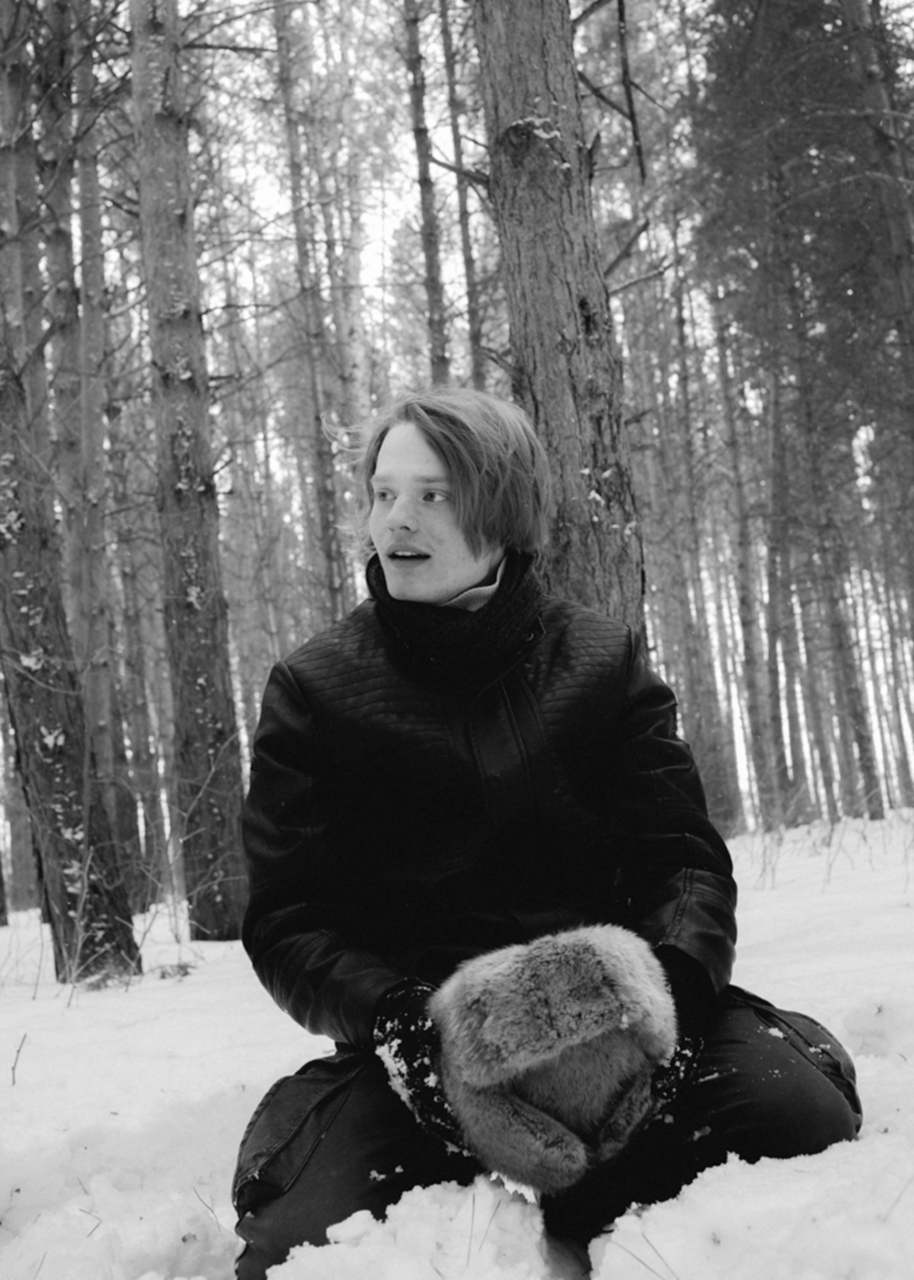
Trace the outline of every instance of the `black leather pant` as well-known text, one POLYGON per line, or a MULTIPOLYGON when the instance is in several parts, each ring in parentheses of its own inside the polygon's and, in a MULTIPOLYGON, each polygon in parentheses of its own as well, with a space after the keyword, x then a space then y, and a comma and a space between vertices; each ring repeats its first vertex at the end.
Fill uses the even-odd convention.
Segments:
MULTIPOLYGON (((844 1048, 818 1023, 802 1014, 786 1013, 733 986, 725 994, 720 1015, 699 1043, 685 1044, 660 1084, 661 1108, 618 1158, 590 1173, 570 1191, 541 1200, 546 1228, 556 1237, 586 1243, 634 1203, 647 1204, 673 1197, 702 1170, 724 1162, 730 1152, 745 1160, 811 1154, 856 1135, 862 1119, 853 1066, 844 1048)), ((309 1062, 297 1075, 279 1080, 257 1109, 243 1140, 232 1194, 239 1217, 236 1230, 247 1244, 235 1267, 238 1280, 259 1280, 298 1243, 326 1244, 326 1228, 365 1208, 378 1218, 410 1188, 448 1181, 469 1184, 483 1170, 472 1158, 449 1154, 441 1142, 425 1134, 393 1091, 376 1056, 342 1050, 331 1057, 309 1062)))

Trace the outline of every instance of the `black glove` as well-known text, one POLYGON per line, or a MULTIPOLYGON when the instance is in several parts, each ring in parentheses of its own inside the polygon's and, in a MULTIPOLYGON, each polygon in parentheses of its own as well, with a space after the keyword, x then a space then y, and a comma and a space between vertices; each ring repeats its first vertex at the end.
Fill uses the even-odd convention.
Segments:
POLYGON ((434 988, 415 979, 406 979, 386 991, 379 1000, 374 1018, 373 1037, 376 1051, 386 1069, 391 1086, 412 1113, 423 1130, 451 1146, 464 1152, 465 1146, 459 1126, 446 1100, 439 1072, 440 1036, 427 1010, 427 1002, 434 988))

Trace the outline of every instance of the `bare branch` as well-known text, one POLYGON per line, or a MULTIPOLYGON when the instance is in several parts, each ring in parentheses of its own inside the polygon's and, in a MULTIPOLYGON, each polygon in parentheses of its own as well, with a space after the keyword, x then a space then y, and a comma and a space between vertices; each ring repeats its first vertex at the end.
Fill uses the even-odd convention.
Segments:
POLYGON ((430 162, 451 172, 488 191, 489 179, 487 174, 481 170, 463 168, 431 155, 430 162))
POLYGON ((623 86, 627 108, 627 112, 632 131, 633 144, 637 158, 642 182, 646 182, 646 166, 634 102, 628 54, 625 0, 617 0, 620 49, 623 86))
POLYGON ((638 240, 650 225, 650 220, 645 218, 630 236, 621 249, 604 270, 604 279, 608 279, 620 264, 629 256, 638 240))

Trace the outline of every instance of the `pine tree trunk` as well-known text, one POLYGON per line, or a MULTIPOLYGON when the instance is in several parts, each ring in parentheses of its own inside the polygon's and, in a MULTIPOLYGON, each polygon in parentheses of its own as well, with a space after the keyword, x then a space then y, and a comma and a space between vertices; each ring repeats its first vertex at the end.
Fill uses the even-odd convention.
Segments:
POLYGON ((805 718, 809 725, 821 780, 821 787, 828 821, 833 825, 838 821, 841 810, 838 803, 840 778, 836 777, 833 760, 833 736, 828 727, 832 720, 827 690, 833 682, 829 664, 823 660, 823 653, 827 653, 827 646, 823 636, 824 629, 817 615, 816 604, 821 594, 818 584, 818 577, 812 565, 806 564, 798 575, 797 594, 803 650, 805 654, 804 675, 804 698, 805 718))
POLYGON ((914 715, 910 693, 911 685, 911 671, 906 670, 905 647, 899 633, 897 614, 901 612, 892 584, 891 559, 893 552, 885 525, 881 528, 882 576, 885 586, 885 594, 882 602, 886 624, 889 650, 888 657, 889 682, 895 744, 894 752, 898 774, 899 800, 902 807, 914 807, 914 775, 904 729, 905 721, 909 728, 914 728, 914 715))
POLYGON ((317 6, 313 9, 321 40, 319 56, 333 70, 334 94, 326 138, 315 131, 315 146, 311 149, 320 185, 320 200, 326 236, 326 258, 334 332, 334 369, 338 382, 338 420, 346 427, 366 421, 371 409, 369 357, 365 321, 365 294, 362 278, 362 259, 365 243, 364 193, 365 153, 357 112, 357 69, 363 55, 359 29, 352 23, 349 12, 328 13, 326 6, 317 6))
MULTIPOLYGON (((147 662, 143 636, 137 577, 131 546, 122 549, 120 560, 120 575, 123 589, 122 626, 123 662, 125 675, 124 694, 124 709, 131 745, 131 774, 143 817, 142 854, 132 876, 134 904, 137 910, 144 910, 160 899, 168 882, 166 859, 167 842, 160 793, 158 754, 151 745, 155 740, 154 724, 150 712, 150 696, 147 684, 147 662)), ((120 490, 126 504, 126 488, 120 490)))
POLYGON ((425 110, 425 77, 419 30, 420 12, 418 0, 403 0, 406 43, 405 58, 409 82, 412 127, 417 158, 421 216, 421 236, 424 258, 431 381, 435 384, 446 383, 450 377, 450 361, 448 353, 446 308, 441 266, 440 229, 431 169, 432 152, 425 110))
POLYGON ((682 461, 676 475, 669 477, 668 501, 683 512, 675 544, 679 562, 673 575, 684 598, 682 642, 686 655, 689 719, 684 725, 699 766, 711 816, 726 834, 743 825, 742 806, 735 780, 731 743, 726 737, 714 674, 710 628, 703 588, 701 527, 699 521, 701 471, 696 459, 695 418, 685 302, 685 281, 676 279, 676 313, 678 396, 674 417, 682 461))
MULTIPOLYGON (((804 449, 810 495, 810 516, 818 537, 818 555, 833 676, 833 691, 839 723, 838 754, 841 771, 844 812, 860 813, 858 778, 863 788, 863 803, 869 818, 883 817, 884 810, 862 677, 862 667, 855 654, 847 602, 850 569, 847 552, 826 486, 822 452, 823 429, 812 390, 812 378, 807 372, 807 321, 804 301, 796 277, 785 273, 784 286, 790 322, 791 351, 798 408, 799 435, 804 449)), ((789 188, 783 169, 773 173, 773 186, 779 198, 779 209, 784 210, 784 194, 789 188)), ((780 213, 776 230, 783 230, 780 213)))
MULTIPOLYGON (((737 686, 738 677, 730 674, 734 664, 731 638, 736 630, 728 617, 729 586, 722 548, 715 546, 714 561, 710 568, 714 607, 714 639, 718 660, 717 664, 722 676, 721 715, 729 744, 735 742, 740 720, 740 703, 737 686)), ((735 749, 727 752, 726 760, 729 772, 727 795, 735 798, 733 804, 738 804, 729 833, 745 830, 745 810, 735 749)))
POLYGON ((767 666, 765 687, 767 706, 767 719, 770 727, 772 751, 772 769, 777 782, 776 790, 783 802, 781 821, 788 823, 791 783, 782 710, 781 652, 783 642, 782 625, 782 584, 779 549, 774 545, 769 534, 767 565, 767 596, 765 608, 767 666))
POLYGON ((847 617, 845 605, 847 569, 844 552, 840 544, 840 535, 831 517, 826 514, 821 548, 825 574, 826 606, 832 653, 836 675, 836 692, 846 710, 841 720, 845 742, 855 747, 866 815, 872 819, 884 818, 884 809, 868 711, 862 681, 862 673, 855 649, 851 625, 847 617))
POLYGON ((9 861, 10 873, 7 883, 7 904, 10 911, 24 911, 39 907, 39 895, 36 874, 37 861, 32 839, 30 820, 20 777, 16 766, 15 747, 5 699, 0 698, 0 749, 2 756, 4 786, 3 791, 3 808, 9 831, 9 861))
POLYGON ((30 77, 35 70, 26 60, 28 23, 35 18, 32 6, 0 0, 0 223, 6 234, 0 245, 0 487, 0 660, 18 767, 29 813, 45 915, 51 926, 56 974, 64 982, 134 971, 140 964, 113 835, 103 806, 86 726, 84 704, 66 628, 50 480, 50 442, 41 331, 36 155, 30 123, 30 77))
POLYGON ((69 6, 56 4, 46 7, 47 38, 39 65, 43 144, 42 193, 46 214, 44 229, 50 325, 51 382, 56 430, 55 470, 61 506, 63 545, 63 591, 71 637, 79 656, 79 616, 85 596, 82 529, 85 515, 80 427, 80 397, 79 300, 73 247, 75 151, 73 132, 73 69, 74 47, 73 11, 69 6))
POLYGON ((461 109, 457 83, 456 58, 450 18, 450 0, 439 0, 439 11, 448 95, 448 106, 458 202, 458 220, 466 293, 466 309, 472 386, 480 391, 486 388, 486 360, 483 344, 482 312, 475 257, 470 228, 469 193, 470 183, 465 171, 461 125, 461 109))
POLYGON ((93 16, 88 0, 77 0, 79 44, 74 75, 77 112, 76 172, 79 185, 80 285, 80 404, 81 476, 83 595, 79 602, 80 642, 77 655, 83 674, 87 713, 94 752, 102 780, 104 800, 124 858, 138 855, 138 819, 125 772, 116 759, 123 750, 123 729, 114 711, 115 674, 111 658, 110 578, 107 554, 106 506, 107 498, 105 418, 105 279, 101 189, 98 170, 94 63, 90 37, 93 16))
MULTIPOLYGON (((339 532, 339 517, 335 465, 331 443, 324 429, 325 397, 323 388, 324 326, 306 214, 306 192, 302 142, 293 90, 294 74, 288 7, 280 0, 274 0, 273 18, 277 44, 277 74, 284 115, 297 268, 303 313, 304 353, 310 387, 312 429, 309 441, 311 450, 319 544, 323 561, 322 586, 326 592, 325 624, 343 617, 354 602, 350 597, 348 572, 339 532)), ((311 486, 302 486, 303 497, 311 486)), ((306 13, 302 21, 310 21, 306 13)))
MULTIPOLYGON (((903 547, 908 566, 909 606, 914 611, 914 511, 909 497, 914 483, 914 433, 910 427, 914 411, 914 187, 910 143, 902 123, 910 115, 904 89, 897 95, 886 68, 887 59, 880 47, 888 35, 880 4, 871 0, 840 0, 861 108, 873 134, 873 161, 869 172, 874 204, 880 207, 888 234, 889 249, 880 296, 888 301, 888 316, 898 338, 904 411, 893 438, 886 439, 881 447, 891 455, 898 502, 893 531, 898 547, 903 547)), ((877 423, 878 439, 889 434, 877 423)))
POLYGON ((884 615, 877 610, 877 592, 869 569, 858 565, 852 589, 854 631, 858 641, 866 704, 870 710, 875 739, 874 748, 878 745, 878 775, 885 805, 891 809, 898 804, 895 791, 897 773, 890 763, 892 752, 888 694, 882 660, 886 652, 886 635, 883 623, 884 615))
POLYGON ((68 638, 59 581, 60 562, 46 480, 30 446, 26 400, 16 372, 7 362, 0 369, 0 505, 4 511, 0 535, 0 576, 4 584, 0 614, 0 642, 5 690, 38 861, 42 895, 53 938, 56 977, 61 981, 81 981, 137 970, 140 959, 132 931, 129 904, 112 830, 103 804, 87 734, 82 697, 68 638))
POLYGON ((25 33, 30 23, 37 25, 34 0, 0 0, 0 55, 3 75, 2 112, 3 181, 7 188, 0 196, 9 209, 0 225, 0 245, 7 244, 9 268, 16 276, 15 291, 4 289, 5 322, 19 333, 0 335, 9 352, 18 351, 21 358, 15 366, 23 385, 36 448, 45 451, 45 461, 50 459, 47 370, 42 354, 45 337, 43 315, 45 289, 42 271, 42 247, 37 230, 43 221, 38 181, 38 150, 31 122, 30 89, 35 70, 29 60, 25 33))
MULTIPOLYGON (((270 444, 270 410, 262 377, 250 377, 251 366, 263 370, 258 322, 255 317, 252 333, 246 334, 235 325, 227 333, 227 376, 234 378, 239 389, 224 406, 228 436, 235 440, 235 468, 229 517, 225 529, 227 588, 233 622, 232 635, 237 651, 236 675, 243 721, 249 737, 256 727, 264 683, 270 667, 294 647, 283 603, 286 594, 283 558, 283 521, 277 507, 270 444)), ((222 263, 222 285, 228 310, 240 309, 236 258, 227 254, 222 263)), ((252 263, 252 279, 257 277, 252 263)))
POLYGON ((340 203, 345 199, 349 233, 341 247, 341 271, 337 290, 341 300, 340 314, 341 372, 341 394, 340 413, 343 423, 347 426, 365 421, 370 410, 370 364, 364 312, 364 293, 362 274, 362 256, 366 236, 361 185, 363 180, 358 159, 352 155, 347 161, 340 203))
POLYGON ((802 723, 800 708, 800 691, 802 687, 801 653, 798 627, 789 586, 785 586, 784 613, 782 630, 785 698, 791 759, 791 788, 787 804, 787 819, 792 826, 810 822, 816 815, 809 783, 808 759, 811 749, 807 742, 807 734, 802 723))
POLYGON ((885 283, 895 296, 894 321, 905 355, 908 396, 914 398, 914 208, 908 147, 900 132, 898 123, 903 110, 894 103, 880 57, 878 42, 881 34, 870 0, 841 0, 862 108, 873 132, 876 171, 873 182, 876 198, 881 206, 888 230, 892 257, 891 267, 885 283))
POLYGON ((773 763, 762 663, 763 657, 759 622, 761 617, 755 580, 753 557, 753 534, 745 481, 738 421, 731 377, 724 318, 718 301, 714 299, 715 332, 726 443, 733 497, 736 547, 736 587, 742 648, 746 711, 748 722, 749 752, 756 783, 759 819, 764 829, 776 828, 783 818, 773 763))
POLYGON ((514 395, 528 410, 549 453, 556 486, 556 510, 544 573, 552 589, 641 627, 643 619, 643 579, 641 534, 633 495, 630 449, 622 418, 622 375, 593 218, 590 193, 591 159, 585 140, 567 0, 473 0, 489 152, 489 191, 501 244, 503 277, 511 335, 514 395))
POLYGON ((154 418, 158 443, 159 503, 164 554, 166 636, 174 698, 175 747, 181 847, 193 938, 226 939, 237 937, 246 893, 240 841, 241 767, 230 675, 226 605, 221 582, 217 529, 218 515, 211 454, 207 376, 193 235, 187 111, 180 62, 181 41, 175 0, 131 0, 133 81, 144 271, 147 296, 154 418))
POLYGON ((150 672, 158 665, 165 638, 146 622, 146 615, 161 621, 161 549, 157 544, 156 512, 138 494, 142 487, 137 475, 154 467, 154 448, 138 441, 134 432, 147 430, 145 416, 132 407, 123 410, 122 402, 131 398, 126 378, 113 386, 108 412, 108 473, 115 518, 111 521, 113 554, 120 591, 119 610, 122 719, 130 742, 129 793, 134 807, 142 816, 142 835, 139 854, 131 875, 131 892, 136 910, 144 910, 162 899, 169 881, 159 748, 161 715, 150 672))
POLYGON ((665 674, 675 688, 681 709, 681 731, 687 739, 698 762, 712 820, 728 835, 744 824, 732 735, 724 723, 717 686, 707 605, 703 589, 701 508, 706 477, 697 457, 695 401, 701 393, 693 375, 685 301, 685 282, 678 276, 675 282, 675 326, 669 323, 666 295, 659 306, 643 306, 634 289, 626 298, 623 324, 631 336, 630 396, 653 426, 638 464, 642 499, 652 516, 646 527, 645 558, 651 569, 650 618, 665 674), (650 347, 642 338, 651 334, 650 347))

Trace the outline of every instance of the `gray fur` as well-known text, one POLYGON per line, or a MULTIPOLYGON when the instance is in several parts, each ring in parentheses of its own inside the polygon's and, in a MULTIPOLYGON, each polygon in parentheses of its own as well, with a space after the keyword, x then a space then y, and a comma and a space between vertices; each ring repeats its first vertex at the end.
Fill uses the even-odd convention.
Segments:
POLYGON ((593 1165, 617 1153, 650 1111, 650 1077, 656 1064, 671 1055, 676 1039, 675 1012, 660 963, 644 940, 623 928, 608 925, 581 928, 482 955, 462 965, 431 998, 429 1008, 442 1036, 442 1077, 445 1091, 469 1145, 488 1167, 542 1191, 553 1192, 574 1184, 593 1165))

